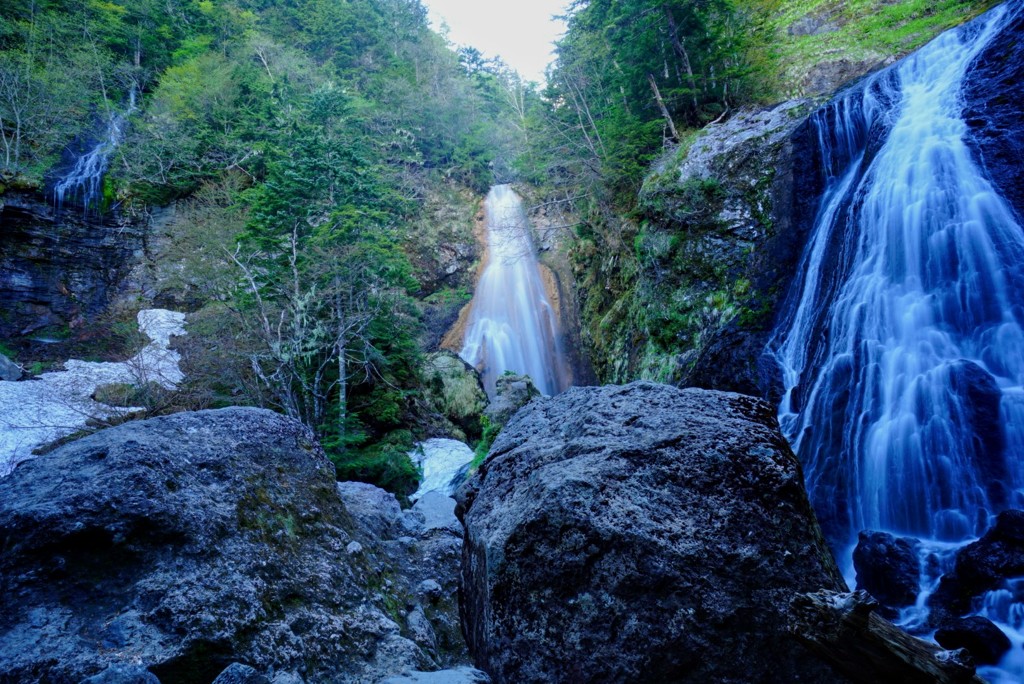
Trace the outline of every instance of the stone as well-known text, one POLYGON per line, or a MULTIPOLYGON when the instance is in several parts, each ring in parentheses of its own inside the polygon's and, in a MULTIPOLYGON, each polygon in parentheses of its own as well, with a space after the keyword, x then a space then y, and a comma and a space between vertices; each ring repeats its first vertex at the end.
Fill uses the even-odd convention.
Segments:
POLYGON ((490 684, 491 680, 485 672, 469 667, 461 667, 453 669, 431 672, 410 671, 400 676, 391 677, 380 682, 380 684, 490 684))
POLYGON ((463 533, 463 528, 455 513, 456 502, 453 498, 436 491, 432 491, 419 498, 411 509, 422 516, 424 530, 428 531, 437 530, 444 530, 461 537, 463 533))
POLYGON ((1024 510, 1009 510, 999 513, 993 526, 980 539, 965 546, 957 552, 953 571, 943 576, 936 591, 929 597, 928 604, 931 609, 930 622, 936 626, 944 626, 952 620, 965 614, 970 608, 972 599, 998 586, 1006 579, 1024 575, 1024 510))
POLYGON ((505 425, 519 409, 526 405, 534 398, 540 396, 540 393, 529 376, 506 373, 496 379, 495 395, 486 409, 485 414, 489 419, 492 426, 500 427, 505 425))
MULTIPOLYGON (((410 669, 447 667, 453 658, 432 660, 388 613, 438 568, 420 569, 403 579, 399 564, 380 550, 389 541, 365 535, 339 497, 334 468, 306 427, 265 409, 235 408, 173 415, 120 425, 78 440, 21 465, 0 483, 0 574, 5 600, 0 626, 0 681, 80 681, 116 664, 141 664, 162 681, 211 681, 234 661, 278 677, 290 673, 304 681, 368 682, 410 669), (356 541, 365 552, 351 557, 344 551, 356 541), (381 585, 381 577, 392 577, 392 589, 381 585)), ((458 548, 444 547, 452 577, 448 582, 454 592, 458 548)), ((370 501, 385 500, 374 491, 364 491, 370 501)))
POLYGON ((857 588, 865 590, 881 603, 891 607, 901 607, 914 604, 920 588, 920 541, 910 538, 898 538, 885 532, 863 531, 859 534, 859 541, 853 553, 853 561, 856 572, 857 588))
POLYGON ((83 679, 79 684, 160 684, 160 680, 153 674, 141 666, 114 663, 96 675, 83 679))
POLYGON ((217 676, 212 684, 270 684, 270 680, 251 667, 241 663, 233 663, 217 676))
POLYGON ((972 655, 976 663, 983 665, 997 664, 1005 653, 1011 649, 1011 641, 992 621, 980 616, 973 616, 954 620, 948 625, 936 630, 935 641, 945 648, 950 649, 966 648, 972 655))
POLYGON ((606 681, 659 682, 843 682, 787 633, 789 603, 797 592, 846 589, 809 506, 799 464, 779 432, 774 407, 752 397, 638 382, 623 386, 572 388, 557 397, 535 399, 505 426, 475 477, 459 490, 457 512, 466 527, 462 566, 462 609, 464 628, 474 661, 497 682, 606 681))
POLYGON ((23 371, 21 367, 2 354, 0 354, 0 381, 16 381, 21 379, 23 375, 23 371))
POLYGON ((990 502, 994 507, 1002 508, 1008 499, 1008 491, 1012 489, 1005 454, 1005 439, 1001 416, 1002 393, 993 376, 978 365, 970 361, 961 360, 951 365, 950 391, 959 396, 965 418, 974 436, 974 453, 977 460, 977 468, 985 483, 990 502))
POLYGON ((481 430, 480 417, 487 404, 487 398, 478 372, 452 351, 443 350, 427 356, 422 373, 424 380, 424 394, 433 408, 461 430, 464 434, 460 438, 478 438, 481 430))

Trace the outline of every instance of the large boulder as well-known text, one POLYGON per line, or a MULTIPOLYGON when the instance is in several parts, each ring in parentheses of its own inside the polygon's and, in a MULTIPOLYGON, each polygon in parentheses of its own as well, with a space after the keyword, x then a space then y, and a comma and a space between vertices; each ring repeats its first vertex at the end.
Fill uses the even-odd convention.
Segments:
POLYGON ((859 541, 853 553, 853 561, 856 572, 857 588, 865 590, 881 603, 891 607, 901 607, 914 604, 920 588, 921 571, 919 558, 920 542, 912 538, 899 538, 885 532, 863 531, 859 534, 859 541))
MULTIPOLYGON (((280 681, 372 682, 409 669, 432 669, 441 665, 415 641, 399 596, 383 579, 403 574, 380 549, 383 537, 408 534, 401 525, 356 524, 341 501, 331 465, 307 428, 266 410, 236 408, 174 415, 107 429, 23 464, 0 483, 0 581, 5 606, 0 612, 0 681, 74 682, 112 670, 107 666, 142 666, 165 682, 209 682, 234 661, 280 681)), ((352 508, 364 511, 380 498, 364 492, 369 501, 352 508)), ((446 551, 453 560, 459 558, 458 544, 446 551)))
POLYGON ((935 634, 935 641, 947 649, 967 648, 977 664, 997 664, 1005 653, 1011 649, 1011 641, 996 625, 986 618, 979 616, 971 616, 952 621, 950 624, 937 630, 935 634))
POLYGON ((845 587, 809 506, 798 462, 780 434, 771 405, 749 397, 641 382, 623 386, 571 389, 557 397, 535 399, 506 425, 475 477, 460 490, 458 511, 467 530, 462 567, 464 629, 475 662, 498 682, 715 682, 842 681, 786 633, 789 602, 798 592, 845 587))
POLYGON ((433 408, 452 423, 456 428, 455 437, 462 440, 479 437, 481 429, 480 417, 487 405, 487 398, 478 372, 453 352, 443 350, 427 356, 422 372, 424 380, 424 393, 433 408))
POLYGON ((526 405, 533 399, 542 395, 528 375, 521 375, 507 372, 496 379, 495 388, 495 395, 486 409, 485 414, 492 426, 499 428, 505 425, 519 409, 526 405))

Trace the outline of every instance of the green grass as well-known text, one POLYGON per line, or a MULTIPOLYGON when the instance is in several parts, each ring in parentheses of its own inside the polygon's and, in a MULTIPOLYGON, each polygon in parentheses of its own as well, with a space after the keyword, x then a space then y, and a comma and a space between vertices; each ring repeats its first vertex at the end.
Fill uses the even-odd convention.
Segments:
POLYGON ((903 56, 924 44, 946 29, 956 26, 997 4, 997 0, 906 0, 892 4, 879 0, 761 0, 752 7, 750 17, 759 39, 751 54, 751 59, 756 69, 763 73, 771 98, 801 94, 802 80, 815 66, 825 61, 861 61, 903 56), (793 36, 788 31, 797 22, 807 16, 822 18, 836 26, 836 30, 815 35, 793 36))

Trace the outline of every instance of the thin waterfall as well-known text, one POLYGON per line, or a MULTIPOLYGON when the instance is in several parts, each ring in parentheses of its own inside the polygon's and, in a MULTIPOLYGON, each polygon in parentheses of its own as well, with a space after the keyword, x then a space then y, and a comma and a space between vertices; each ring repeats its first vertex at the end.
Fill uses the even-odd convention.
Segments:
POLYGON ((77 159, 75 165, 61 178, 53 186, 55 208, 59 211, 67 204, 75 204, 87 210, 99 210, 102 198, 102 179, 108 168, 110 155, 122 141, 127 120, 137 108, 137 90, 133 87, 130 92, 128 109, 123 113, 115 112, 111 114, 105 134, 93 147, 77 159))
POLYGON ((506 371, 529 375, 542 393, 552 395, 563 391, 569 385, 569 374, 562 346, 558 317, 545 291, 521 198, 507 185, 497 185, 491 189, 485 201, 488 261, 476 289, 460 356, 480 370, 487 394, 493 396, 497 378, 506 371))
POLYGON ((1006 22, 1009 10, 1001 6, 958 30, 948 31, 912 56, 847 91, 813 116, 826 186, 788 310, 769 347, 782 369, 785 393, 779 409, 781 426, 804 464, 809 492, 828 535, 837 546, 851 543, 860 529, 879 529, 931 539, 957 541, 982 533, 994 511, 1021 504, 1021 475, 1024 464, 1024 319, 1021 307, 1024 290, 1024 234, 1013 212, 971 158, 960 90, 971 63, 1006 22))

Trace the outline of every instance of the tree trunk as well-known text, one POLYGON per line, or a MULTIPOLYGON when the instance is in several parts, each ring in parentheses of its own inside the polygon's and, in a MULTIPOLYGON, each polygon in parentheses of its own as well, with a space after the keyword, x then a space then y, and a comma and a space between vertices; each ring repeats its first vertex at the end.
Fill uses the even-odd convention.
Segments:
POLYGON ((966 650, 946 651, 937 646, 911 636, 875 613, 878 604, 865 592, 843 593, 822 591, 796 596, 791 604, 789 632, 853 682, 860 684, 873 684, 879 682, 899 682, 903 684, 983 684, 983 680, 975 674, 974 664, 966 650))
POLYGON ((667 123, 672 139, 678 142, 680 138, 677 131, 669 111, 665 105, 653 75, 648 74, 648 80, 661 113, 667 123))

